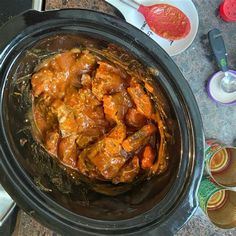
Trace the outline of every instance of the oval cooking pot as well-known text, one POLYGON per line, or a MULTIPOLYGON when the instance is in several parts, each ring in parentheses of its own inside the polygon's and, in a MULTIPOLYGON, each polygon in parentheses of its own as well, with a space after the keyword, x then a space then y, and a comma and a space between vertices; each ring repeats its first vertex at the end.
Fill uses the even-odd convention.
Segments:
POLYGON ((0 29, 0 76, 1 80, 0 117, 0 156, 0 164, 1 182, 3 186, 22 209, 47 226, 64 235, 127 235, 131 234, 140 235, 172 235, 190 218, 197 206, 197 192, 202 173, 203 165, 204 137, 200 114, 191 89, 176 65, 163 49, 138 29, 123 21, 105 14, 92 11, 79 10, 62 10, 46 12, 29 11, 12 19, 0 29), (90 44, 90 40, 100 42, 114 43, 124 48, 145 65, 159 70, 158 75, 154 76, 156 81, 166 98, 170 110, 171 124, 176 141, 168 144, 168 151, 170 160, 169 169, 165 174, 155 177, 136 186, 130 191, 115 197, 109 197, 70 183, 69 177, 65 175, 63 168, 59 167, 33 140, 27 115, 31 106, 30 95, 29 76, 33 71, 39 57, 44 57, 40 53, 44 51, 49 54, 58 50, 70 49, 84 43, 90 44))

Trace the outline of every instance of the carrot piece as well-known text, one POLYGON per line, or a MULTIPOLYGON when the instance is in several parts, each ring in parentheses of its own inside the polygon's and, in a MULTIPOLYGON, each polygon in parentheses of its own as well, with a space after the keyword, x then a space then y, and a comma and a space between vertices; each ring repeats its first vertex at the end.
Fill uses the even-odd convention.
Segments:
POLYGON ((153 164, 155 157, 155 153, 153 149, 150 145, 147 145, 144 149, 141 163, 142 169, 147 169, 151 168, 151 167, 153 164))

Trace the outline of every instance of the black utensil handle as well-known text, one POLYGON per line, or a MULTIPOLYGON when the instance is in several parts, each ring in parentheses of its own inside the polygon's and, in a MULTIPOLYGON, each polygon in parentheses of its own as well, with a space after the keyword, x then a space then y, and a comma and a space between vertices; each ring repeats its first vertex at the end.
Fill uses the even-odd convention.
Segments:
POLYGON ((215 57, 216 57, 217 62, 220 69, 224 72, 228 71, 227 58, 227 54, 223 38, 219 29, 214 29, 208 32, 208 36, 210 44, 211 47, 215 57))

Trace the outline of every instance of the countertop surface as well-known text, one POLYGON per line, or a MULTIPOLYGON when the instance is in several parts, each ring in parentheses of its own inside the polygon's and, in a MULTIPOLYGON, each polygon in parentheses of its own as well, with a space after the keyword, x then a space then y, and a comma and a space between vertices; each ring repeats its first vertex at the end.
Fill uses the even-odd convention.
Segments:
MULTIPOLYGON (((198 33, 192 45, 185 51, 177 56, 173 57, 173 59, 179 67, 191 87, 197 101, 202 116, 205 133, 206 138, 212 137, 220 139, 229 145, 235 143, 236 135, 236 106, 232 107, 226 107, 220 106, 212 102, 207 96, 205 88, 207 79, 216 71, 218 70, 217 65, 210 51, 206 35, 209 30, 214 28, 218 28, 222 31, 228 53, 228 60, 231 69, 236 68, 236 23, 226 23, 217 16, 217 10, 221 0, 193 0, 198 11, 200 22, 198 33)), ((192 217, 176 235, 181 236, 187 235, 196 236, 202 235, 207 236, 214 235, 218 236, 225 235, 236 235, 236 229, 228 230, 223 230, 216 227, 210 222, 199 208, 192 217)), ((21 210, 19 210, 17 225, 14 234, 15 236, 32 235, 58 235, 44 227, 21 210)), ((93 1, 91 0, 46 0, 46 9, 53 9, 71 7, 81 7, 107 11, 113 11, 102 4, 102 0, 93 1)), ((0 9, 0 14, 3 14, 2 4, 1 0, 0 9)), ((11 2, 13 0, 7 0, 11 2)))

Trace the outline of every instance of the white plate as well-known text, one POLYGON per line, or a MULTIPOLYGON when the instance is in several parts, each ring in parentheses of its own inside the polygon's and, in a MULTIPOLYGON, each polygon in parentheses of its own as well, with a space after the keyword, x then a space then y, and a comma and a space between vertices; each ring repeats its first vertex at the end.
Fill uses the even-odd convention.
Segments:
POLYGON ((192 43, 196 35, 198 30, 199 20, 197 11, 192 1, 190 0, 135 0, 140 3, 144 5, 151 5, 161 3, 169 4, 174 6, 178 8, 186 14, 190 21, 191 25, 191 29, 188 35, 184 38, 179 40, 173 41, 168 40, 161 37, 152 32, 148 26, 142 14, 137 11, 137 10, 118 0, 105 0, 119 9, 124 16, 127 22, 135 26, 144 32, 148 35, 154 40, 171 56, 177 55, 187 49, 192 43))

